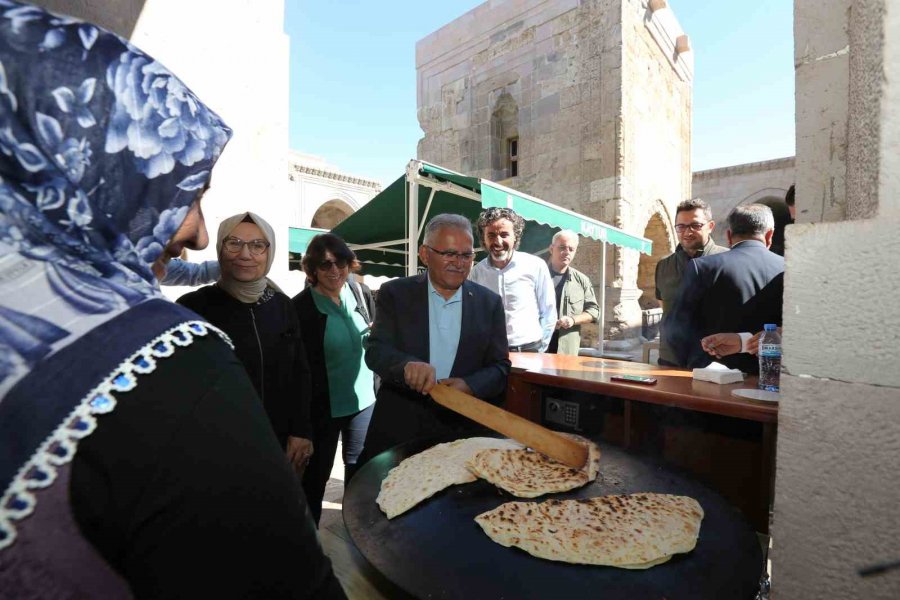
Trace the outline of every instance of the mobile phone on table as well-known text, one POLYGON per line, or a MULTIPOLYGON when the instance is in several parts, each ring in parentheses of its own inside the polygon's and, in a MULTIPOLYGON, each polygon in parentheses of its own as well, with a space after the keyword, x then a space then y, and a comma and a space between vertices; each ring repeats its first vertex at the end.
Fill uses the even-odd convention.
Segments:
POLYGON ((634 375, 620 375, 616 376, 611 376, 610 381, 617 381, 647 385, 653 385, 657 383, 657 379, 653 377, 634 375))

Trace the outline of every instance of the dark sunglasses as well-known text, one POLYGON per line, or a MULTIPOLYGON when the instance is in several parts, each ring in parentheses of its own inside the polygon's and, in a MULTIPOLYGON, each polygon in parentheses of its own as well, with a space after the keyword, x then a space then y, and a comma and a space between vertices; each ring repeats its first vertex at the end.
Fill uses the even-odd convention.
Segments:
POLYGON ((348 262, 344 260, 323 260, 317 265, 317 269, 321 271, 330 271, 333 267, 337 267, 340 271, 348 266, 348 262))

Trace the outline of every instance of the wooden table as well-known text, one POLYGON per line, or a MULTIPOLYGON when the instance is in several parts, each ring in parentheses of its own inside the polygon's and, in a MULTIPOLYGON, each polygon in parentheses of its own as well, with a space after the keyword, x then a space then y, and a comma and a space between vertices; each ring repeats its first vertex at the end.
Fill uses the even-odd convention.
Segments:
POLYGON ((653 455, 684 469, 719 492, 745 513, 758 532, 768 533, 769 511, 773 493, 778 404, 743 399, 730 394, 736 388, 756 388, 756 377, 749 377, 743 383, 723 385, 693 380, 690 371, 646 364, 591 357, 528 353, 511 353, 513 368, 508 381, 506 409, 536 422, 542 422, 542 399, 550 396, 588 404, 601 414, 598 432, 603 439, 635 452, 653 455), (650 375, 659 381, 654 386, 610 381, 611 375, 650 375))

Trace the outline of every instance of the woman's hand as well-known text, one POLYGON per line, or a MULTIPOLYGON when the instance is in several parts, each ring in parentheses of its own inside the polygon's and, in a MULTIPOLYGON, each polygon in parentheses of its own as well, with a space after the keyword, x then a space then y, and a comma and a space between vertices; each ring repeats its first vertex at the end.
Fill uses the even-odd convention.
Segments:
POLYGON ((298 473, 302 473, 309 461, 314 451, 312 441, 308 439, 299 437, 289 436, 287 439, 287 445, 286 454, 289 461, 298 473))

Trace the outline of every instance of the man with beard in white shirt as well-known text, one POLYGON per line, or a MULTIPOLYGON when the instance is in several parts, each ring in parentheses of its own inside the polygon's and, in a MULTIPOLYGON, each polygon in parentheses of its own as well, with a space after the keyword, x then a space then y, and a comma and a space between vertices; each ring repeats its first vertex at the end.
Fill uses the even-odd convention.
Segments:
POLYGON ((546 262, 538 257, 518 250, 524 228, 524 219, 512 210, 507 208, 492 207, 482 212, 476 224, 479 237, 488 256, 472 269, 470 279, 492 290, 501 296, 505 310, 507 335, 510 352, 543 352, 547 350, 557 322, 555 291, 546 262))

